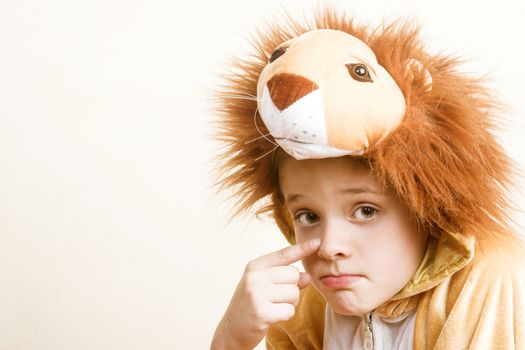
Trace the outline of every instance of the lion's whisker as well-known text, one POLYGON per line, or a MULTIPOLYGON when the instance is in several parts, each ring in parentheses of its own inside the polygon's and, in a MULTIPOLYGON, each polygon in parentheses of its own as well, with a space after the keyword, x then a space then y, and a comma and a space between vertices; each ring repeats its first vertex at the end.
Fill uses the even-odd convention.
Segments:
POLYGON ((278 147, 280 146, 274 142, 270 139, 263 133, 262 133, 257 124, 257 120, 256 115, 257 115, 258 107, 257 107, 254 112, 253 117, 254 124, 257 130, 261 136, 260 138, 264 138, 265 139, 269 142, 278 147))
POLYGON ((275 144, 275 147, 274 147, 270 150, 265 153, 261 156, 256 158, 254 161, 255 162, 256 162, 263 158, 274 151, 281 146, 278 146, 280 145, 275 144))
MULTIPOLYGON (((261 136, 255 138, 247 141, 246 140, 245 144, 249 144, 250 143, 258 140, 264 137, 268 136, 272 134, 273 133, 269 132, 266 134, 261 134, 261 136)), ((286 129, 290 127, 291 125, 289 124, 284 126, 280 129, 275 130, 274 132, 278 132, 286 129)), ((293 130, 292 128, 292 132, 294 131, 296 127, 293 130)))
MULTIPOLYGON (((258 157, 253 161, 256 162, 261 159, 275 150, 280 147, 279 145, 274 143, 275 147, 263 154, 262 156, 258 157)), ((286 140, 290 140, 290 137, 297 128, 298 126, 296 125, 284 139, 286 140)))

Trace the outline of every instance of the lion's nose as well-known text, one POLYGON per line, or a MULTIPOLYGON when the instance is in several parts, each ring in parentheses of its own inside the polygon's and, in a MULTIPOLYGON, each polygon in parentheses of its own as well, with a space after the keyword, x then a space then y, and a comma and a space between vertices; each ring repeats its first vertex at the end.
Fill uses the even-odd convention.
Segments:
POLYGON ((276 107, 281 110, 285 109, 301 98, 318 89, 318 85, 314 82, 306 78, 299 75, 288 73, 280 73, 273 76, 267 83, 270 95, 276 107))

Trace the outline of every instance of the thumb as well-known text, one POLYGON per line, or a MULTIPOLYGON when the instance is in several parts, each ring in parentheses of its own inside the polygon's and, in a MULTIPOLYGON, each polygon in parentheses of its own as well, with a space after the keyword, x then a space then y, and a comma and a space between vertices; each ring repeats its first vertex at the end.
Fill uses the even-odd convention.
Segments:
POLYGON ((304 288, 311 282, 311 278, 310 274, 304 272, 300 272, 300 277, 298 283, 299 290, 304 288))

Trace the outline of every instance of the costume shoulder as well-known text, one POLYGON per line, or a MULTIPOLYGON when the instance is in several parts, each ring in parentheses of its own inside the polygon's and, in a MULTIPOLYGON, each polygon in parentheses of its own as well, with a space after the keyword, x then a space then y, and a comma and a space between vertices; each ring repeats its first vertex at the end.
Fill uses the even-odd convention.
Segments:
POLYGON ((414 345, 414 349, 433 349, 437 350, 460 349, 525 349, 525 243, 519 239, 487 239, 477 244, 475 256, 471 263, 422 296, 417 312, 414 345))
POLYGON ((277 350, 288 349, 322 349, 322 345, 324 329, 325 306, 326 302, 315 288, 311 284, 301 291, 301 297, 294 317, 288 321, 276 323, 270 327, 266 337, 266 343, 267 349, 273 349, 277 350))

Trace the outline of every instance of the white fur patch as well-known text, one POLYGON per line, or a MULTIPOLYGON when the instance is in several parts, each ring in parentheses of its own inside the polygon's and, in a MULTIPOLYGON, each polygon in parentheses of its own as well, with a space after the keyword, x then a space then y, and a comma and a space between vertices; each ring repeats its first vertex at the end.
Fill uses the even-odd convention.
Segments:
POLYGON ((342 150, 328 145, 325 116, 321 90, 318 89, 304 96, 282 111, 277 108, 270 97, 269 90, 265 85, 259 106, 260 110, 260 114, 266 126, 277 142, 286 152, 297 159, 318 158, 335 157, 353 154, 362 154, 362 151, 356 152, 357 151, 342 150))

